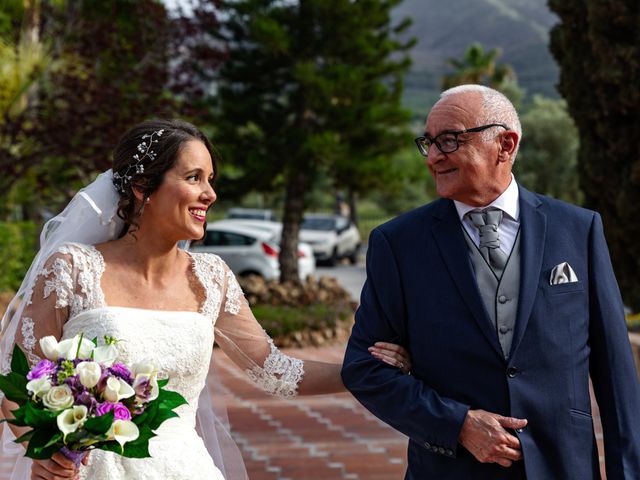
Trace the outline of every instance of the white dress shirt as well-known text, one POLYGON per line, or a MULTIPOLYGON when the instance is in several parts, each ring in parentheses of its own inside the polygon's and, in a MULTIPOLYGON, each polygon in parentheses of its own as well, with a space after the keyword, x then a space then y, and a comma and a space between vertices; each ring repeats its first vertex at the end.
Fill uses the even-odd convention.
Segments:
POLYGON ((500 241, 500 249, 508 256, 510 254, 516 239, 520 224, 519 219, 519 189, 512 173, 510 185, 501 195, 488 205, 480 207, 470 206, 461 202, 454 200, 454 203, 461 222, 466 231, 477 246, 480 244, 479 232, 472 222, 467 213, 474 210, 481 210, 490 207, 499 208, 503 213, 503 218, 498 228, 498 232, 500 241))

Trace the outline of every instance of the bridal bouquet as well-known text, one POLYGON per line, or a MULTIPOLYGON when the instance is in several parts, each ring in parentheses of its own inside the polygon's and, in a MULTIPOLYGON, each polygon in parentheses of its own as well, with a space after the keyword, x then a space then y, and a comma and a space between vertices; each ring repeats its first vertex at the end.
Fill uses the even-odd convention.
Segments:
POLYGON ((16 442, 28 442, 26 456, 36 459, 45 459, 60 451, 79 464, 86 451, 96 448, 115 452, 123 456, 139 458, 149 457, 148 446, 149 439, 155 436, 154 432, 164 421, 178 415, 172 410, 188 402, 179 394, 163 388, 169 380, 158 380, 156 366, 146 361, 129 366, 116 361, 118 356, 117 341, 111 337, 104 337, 105 344, 99 347, 97 339, 89 340, 78 334, 73 338, 58 342, 51 336, 42 338, 39 343, 46 358, 30 369, 25 355, 16 344, 14 348, 10 374, 0 376, 0 388, 8 399, 18 404, 19 408, 13 411, 14 419, 2 420, 21 427, 31 427, 30 431, 17 438, 16 442))

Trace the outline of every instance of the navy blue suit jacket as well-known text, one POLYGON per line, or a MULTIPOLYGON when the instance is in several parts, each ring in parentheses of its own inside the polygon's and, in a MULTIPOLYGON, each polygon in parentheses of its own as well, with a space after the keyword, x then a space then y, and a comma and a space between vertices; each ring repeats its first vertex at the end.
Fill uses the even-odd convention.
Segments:
POLYGON ((640 478, 640 393, 624 319, 623 309, 599 214, 520 189, 521 279, 517 319, 509 361, 505 360, 494 328, 485 309, 478 290, 460 222, 452 200, 441 199, 403 215, 375 229, 370 236, 367 258, 367 277, 342 369, 343 382, 356 398, 375 415, 409 437, 408 464, 407 479, 497 480, 519 478, 524 469, 529 480, 567 479, 584 480, 600 478, 598 456, 592 423, 589 388, 591 376, 603 423, 608 480, 640 478), (509 468, 478 462, 457 440, 468 409, 481 409, 506 416, 529 419, 527 428, 515 433, 521 441, 524 462, 509 468), (397 342, 409 349, 414 367, 410 376, 373 358, 366 349, 376 341, 397 342), (561 262, 569 262, 580 281, 550 286, 550 271, 561 262))

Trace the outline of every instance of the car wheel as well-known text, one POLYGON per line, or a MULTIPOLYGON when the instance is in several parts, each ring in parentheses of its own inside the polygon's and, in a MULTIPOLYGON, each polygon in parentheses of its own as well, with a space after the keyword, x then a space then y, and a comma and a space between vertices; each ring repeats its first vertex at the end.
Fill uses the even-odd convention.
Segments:
POLYGON ((333 251, 327 262, 329 266, 336 266, 339 260, 337 248, 336 246, 333 251))
POLYGON ((358 249, 356 248, 348 257, 350 264, 354 265, 358 263, 358 249))

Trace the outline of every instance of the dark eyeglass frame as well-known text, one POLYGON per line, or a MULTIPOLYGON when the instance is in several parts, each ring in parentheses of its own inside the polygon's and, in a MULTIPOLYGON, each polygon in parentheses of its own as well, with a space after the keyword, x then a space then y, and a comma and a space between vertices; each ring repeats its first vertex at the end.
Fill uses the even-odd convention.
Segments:
POLYGON ((443 153, 452 153, 458 150, 460 145, 459 146, 458 136, 463 134, 470 133, 480 132, 493 127, 501 127, 506 130, 510 130, 507 125, 500 123, 493 123, 485 125, 457 131, 452 131, 450 130, 444 131, 432 138, 425 135, 415 138, 414 140, 420 152, 424 157, 428 157, 428 153, 431 145, 435 144, 438 149, 443 153), (438 139, 443 135, 454 135, 455 143, 455 148, 448 150, 444 150, 438 139))

